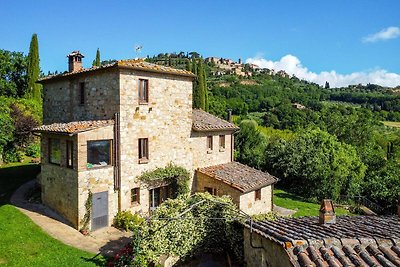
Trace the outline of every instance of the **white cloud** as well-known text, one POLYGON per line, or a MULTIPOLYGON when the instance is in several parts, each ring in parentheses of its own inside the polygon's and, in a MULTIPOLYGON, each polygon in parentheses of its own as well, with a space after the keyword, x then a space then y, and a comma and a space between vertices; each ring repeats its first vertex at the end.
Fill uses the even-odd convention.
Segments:
POLYGON ((391 26, 393 27, 389 27, 378 32, 373 34, 371 34, 363 38, 362 40, 364 43, 373 42, 383 41, 400 37, 400 29, 399 27, 395 27, 391 26))
POLYGON ((327 80, 331 87, 341 87, 356 84, 365 84, 369 83, 376 84, 383 86, 394 87, 400 85, 400 74, 394 73, 390 73, 383 69, 377 69, 370 71, 355 72, 348 74, 340 74, 333 70, 331 71, 325 71, 317 73, 311 71, 306 67, 302 65, 300 60, 295 56, 288 54, 280 59, 279 61, 272 61, 258 56, 246 59, 246 63, 250 63, 255 64, 262 68, 273 69, 277 71, 282 70, 286 71, 289 75, 294 75, 299 78, 322 85, 324 85, 327 80))

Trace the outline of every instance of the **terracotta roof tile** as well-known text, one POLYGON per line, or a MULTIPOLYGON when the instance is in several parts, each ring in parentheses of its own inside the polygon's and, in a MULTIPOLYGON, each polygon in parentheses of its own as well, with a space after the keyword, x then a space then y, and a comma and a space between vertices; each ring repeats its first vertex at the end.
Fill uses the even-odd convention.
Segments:
POLYGON ((199 172, 217 180, 221 181, 243 192, 249 192, 275 183, 279 180, 273 176, 268 173, 255 169, 243 164, 236 162, 230 162, 228 163, 222 164, 198 169, 198 173, 199 172))
POLYGON ((219 118, 211 114, 199 109, 193 109, 193 123, 192 127, 194 131, 209 131, 228 130, 235 131, 240 129, 239 127, 225 120, 219 118))
POLYGON ((288 218, 279 218, 274 221, 253 222, 251 226, 247 223, 246 227, 250 228, 257 233, 282 245, 287 252, 294 266, 400 266, 400 220, 398 216, 338 216, 335 224, 329 225, 320 225, 318 217, 288 218))
POLYGON ((178 76, 197 77, 192 72, 180 69, 177 69, 169 67, 146 62, 142 59, 129 59, 125 60, 121 60, 105 65, 99 67, 95 66, 88 68, 84 68, 80 70, 72 72, 67 72, 60 74, 47 76, 39 79, 39 82, 42 82, 58 78, 65 77, 78 74, 91 72, 99 70, 106 69, 114 67, 119 68, 127 68, 137 70, 153 72, 169 74, 178 75, 178 76))
POLYGON ((64 123, 55 123, 47 125, 43 125, 39 127, 33 129, 34 132, 45 132, 52 133, 71 134, 75 134, 79 132, 82 132, 92 130, 98 128, 107 126, 112 125, 114 124, 114 120, 96 120, 94 121, 79 121, 64 123))

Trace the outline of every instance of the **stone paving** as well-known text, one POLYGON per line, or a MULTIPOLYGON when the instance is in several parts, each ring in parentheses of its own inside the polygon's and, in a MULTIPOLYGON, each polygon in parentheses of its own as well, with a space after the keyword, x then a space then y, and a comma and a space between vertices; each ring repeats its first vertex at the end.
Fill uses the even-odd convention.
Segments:
POLYGON ((83 235, 78 231, 72 227, 58 214, 49 208, 42 204, 36 203, 31 203, 26 200, 26 193, 35 186, 35 180, 31 180, 31 181, 23 185, 15 192, 11 198, 11 203, 15 206, 52 237, 66 244, 82 250, 97 254, 99 253, 106 256, 112 256, 131 240, 131 234, 128 232, 124 232, 112 227, 106 227, 95 231, 86 236, 83 235))
POLYGON ((293 210, 281 207, 274 204, 273 207, 273 211, 277 212, 280 216, 285 216, 283 217, 291 216, 298 211, 294 210, 293 210))

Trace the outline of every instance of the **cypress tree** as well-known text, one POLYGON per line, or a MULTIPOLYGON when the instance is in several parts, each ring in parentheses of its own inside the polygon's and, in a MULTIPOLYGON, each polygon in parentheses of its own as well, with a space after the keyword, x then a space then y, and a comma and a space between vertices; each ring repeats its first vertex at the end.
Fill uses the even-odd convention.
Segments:
POLYGON ((205 111, 208 111, 209 109, 208 95, 208 91, 206 75, 206 68, 203 63, 203 73, 204 87, 203 92, 204 90, 205 106, 205 111))
POLYGON ((96 53, 96 57, 95 60, 93 60, 92 66, 97 66, 99 67, 101 65, 100 54, 99 48, 98 48, 96 53))
MULTIPOLYGON (((193 82, 193 108, 199 109, 200 107, 201 109, 201 104, 199 88, 199 76, 197 76, 197 77, 193 82)), ((195 75, 197 73, 197 69, 196 62, 193 58, 191 66, 192 70, 192 71, 195 75)))
POLYGON ((37 100, 41 100, 41 85, 36 83, 39 77, 40 73, 39 60, 38 41, 37 34, 33 34, 31 39, 28 57, 27 71, 28 87, 26 95, 28 98, 32 98, 37 100))
POLYGON ((200 107, 202 110, 206 110, 206 101, 205 94, 206 94, 205 90, 205 86, 204 67, 204 63, 203 65, 201 58, 199 61, 198 69, 197 74, 198 72, 198 91, 199 97, 200 107))

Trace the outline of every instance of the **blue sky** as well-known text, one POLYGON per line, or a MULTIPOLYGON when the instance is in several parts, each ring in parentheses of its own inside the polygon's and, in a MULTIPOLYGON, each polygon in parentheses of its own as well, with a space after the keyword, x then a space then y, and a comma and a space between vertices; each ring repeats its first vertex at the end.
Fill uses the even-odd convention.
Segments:
POLYGON ((326 78, 336 84, 374 81, 393 86, 400 83, 400 17, 397 13, 400 9, 400 0, 360 0, 314 1, 310 0, 250 1, 94 1, 5 1, 1 2, 0 15, 0 49, 28 52, 29 44, 32 33, 38 33, 42 71, 64 71, 67 67, 65 55, 74 50, 80 50, 85 56, 85 66, 89 67, 95 55, 96 49, 100 48, 102 59, 119 59, 136 57, 134 46, 139 44, 143 46, 140 56, 153 55, 163 52, 196 51, 205 56, 217 56, 236 60, 239 58, 265 66, 284 69, 300 77, 319 82, 326 78))

